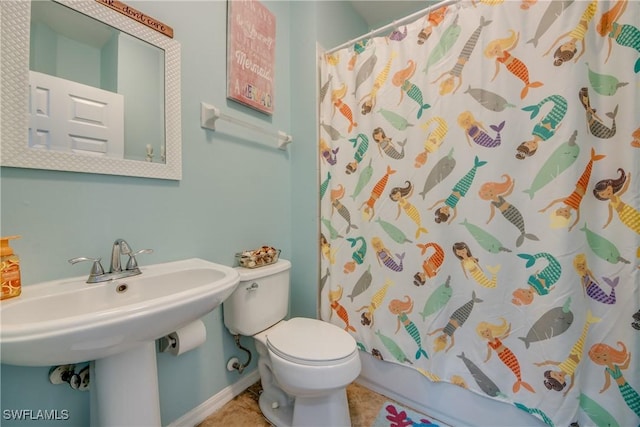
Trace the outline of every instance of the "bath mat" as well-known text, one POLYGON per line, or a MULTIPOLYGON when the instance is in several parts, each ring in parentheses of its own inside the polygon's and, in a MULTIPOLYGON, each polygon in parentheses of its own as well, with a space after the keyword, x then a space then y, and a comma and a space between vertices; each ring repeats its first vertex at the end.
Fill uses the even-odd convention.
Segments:
POLYGON ((387 401, 382 405, 381 409, 373 423, 372 427, 406 427, 410 426, 415 427, 440 427, 440 425, 434 422, 424 415, 411 410, 393 402, 387 401))

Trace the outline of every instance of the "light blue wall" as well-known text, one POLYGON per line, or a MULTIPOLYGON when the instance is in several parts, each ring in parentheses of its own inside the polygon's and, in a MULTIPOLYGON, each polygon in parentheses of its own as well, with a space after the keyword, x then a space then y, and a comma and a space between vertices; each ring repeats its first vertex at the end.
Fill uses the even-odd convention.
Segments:
POLYGON ((161 146, 164 146, 165 134, 163 126, 165 113, 164 104, 164 68, 165 58, 164 51, 158 48, 154 48, 137 38, 120 34, 118 44, 117 75, 117 93, 124 95, 124 105, 125 117, 131 119, 124 122, 124 133, 127 139, 125 146, 125 158, 133 160, 146 160, 147 144, 152 145, 154 161, 160 162, 161 146), (136 114, 127 115, 130 110, 136 114))
MULTIPOLYGON (((67 264, 67 259, 77 256, 101 257, 108 261, 113 240, 122 236, 136 249, 154 248, 154 254, 138 258, 141 265, 194 257, 232 265, 234 251, 268 244, 282 248, 282 256, 293 261, 291 315, 315 316, 317 303, 318 249, 317 102, 316 41, 329 48, 365 32, 366 27, 346 2, 308 1, 262 1, 277 16, 275 112, 270 118, 226 99, 226 1, 127 1, 132 6, 172 26, 182 49, 182 110, 183 180, 171 181, 1 167, 1 235, 18 234, 24 236, 13 244, 22 261, 23 284, 86 274, 89 266, 67 264), (210 102, 229 114, 266 127, 291 133, 295 141, 286 152, 271 148, 275 140, 221 121, 215 133, 199 128, 199 102, 210 102)), ((158 354, 158 366, 163 424, 168 424, 239 379, 238 374, 226 372, 226 361, 233 356, 242 356, 223 324, 221 308, 204 317, 208 336, 206 344, 179 357, 158 354)), ((64 385, 51 385, 47 378, 48 368, 26 368, 1 365, 1 409, 67 409, 71 419, 47 425, 88 426, 88 393, 77 392, 64 385)), ((42 421, 16 422, 1 419, 2 426, 42 425, 42 421)), ((248 371, 255 369, 255 359, 248 371)), ((242 343, 252 346, 247 338, 242 343)))
POLYGON ((40 24, 31 27, 31 59, 30 69, 36 71, 95 87, 101 88, 101 50, 95 47, 64 36, 52 31, 50 27, 40 24))
POLYGON ((366 32, 367 25, 346 1, 291 1, 291 33, 299 47, 291 50, 292 75, 291 88, 292 101, 296 107, 292 110, 292 127, 295 135, 299 135, 291 166, 292 182, 292 256, 293 266, 292 270, 291 315, 315 317, 318 305, 319 257, 319 204, 318 143, 317 124, 318 110, 317 91, 319 87, 317 69, 316 46, 327 49, 352 39, 366 32))
POLYGON ((119 35, 115 34, 103 46, 100 53, 100 87, 105 90, 108 90, 113 92, 117 92, 118 77, 117 73, 118 65, 119 35))
POLYGON ((48 74, 55 75, 56 67, 57 38, 54 32, 48 26, 41 24, 35 24, 31 26, 30 37, 30 69, 48 74))

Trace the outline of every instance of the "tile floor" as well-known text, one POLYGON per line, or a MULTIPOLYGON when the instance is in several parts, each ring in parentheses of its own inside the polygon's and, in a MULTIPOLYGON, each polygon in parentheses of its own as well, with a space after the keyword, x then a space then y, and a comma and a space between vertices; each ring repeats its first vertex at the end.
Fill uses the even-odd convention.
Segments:
MULTIPOLYGON (((207 418, 196 427, 267 427, 271 425, 261 414, 258 404, 258 399, 261 389, 260 383, 257 382, 207 418)), ((372 425, 383 403, 389 400, 387 397, 374 392, 356 383, 353 383, 347 387, 347 394, 352 424, 353 427, 368 427, 372 425)))

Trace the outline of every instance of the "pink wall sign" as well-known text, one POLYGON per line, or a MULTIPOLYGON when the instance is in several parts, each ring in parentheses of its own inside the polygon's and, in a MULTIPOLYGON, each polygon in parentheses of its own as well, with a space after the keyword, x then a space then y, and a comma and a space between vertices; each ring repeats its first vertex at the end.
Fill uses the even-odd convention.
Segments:
POLYGON ((228 0, 228 36, 227 59, 227 97, 231 99, 268 114, 272 114, 274 110, 274 75, 275 53, 275 17, 266 7, 256 0, 228 0))

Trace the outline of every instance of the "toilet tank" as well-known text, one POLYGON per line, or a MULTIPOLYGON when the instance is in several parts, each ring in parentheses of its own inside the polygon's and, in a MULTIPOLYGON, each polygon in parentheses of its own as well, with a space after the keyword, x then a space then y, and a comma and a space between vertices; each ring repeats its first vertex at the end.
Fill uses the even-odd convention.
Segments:
POLYGON ((288 312, 289 302, 290 272, 291 262, 280 258, 276 263, 267 266, 251 269, 239 267, 235 268, 240 273, 240 283, 230 297, 223 302, 223 308, 224 324, 232 334, 237 335, 252 336, 270 327, 286 317, 288 312))

